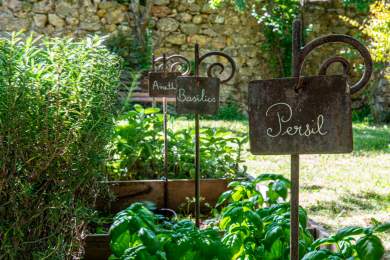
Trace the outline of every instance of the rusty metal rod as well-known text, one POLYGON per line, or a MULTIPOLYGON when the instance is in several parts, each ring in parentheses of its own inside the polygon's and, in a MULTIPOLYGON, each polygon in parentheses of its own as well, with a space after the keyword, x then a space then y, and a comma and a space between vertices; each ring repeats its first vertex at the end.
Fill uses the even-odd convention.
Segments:
MULTIPOLYGON (((168 147, 167 126, 167 98, 163 96, 163 124, 164 144, 164 194, 164 208, 168 208, 168 147)), ((163 54, 163 72, 166 72, 166 54, 163 54)))
MULTIPOLYGON (((199 227, 200 225, 200 152, 199 121, 199 114, 195 112, 195 216, 196 226, 199 227)), ((198 77, 199 75, 199 61, 200 63, 199 54, 199 45, 195 43, 195 76, 198 77)))
POLYGON ((291 157, 291 195, 290 218, 290 224, 291 222, 290 231, 291 231, 290 238, 290 260, 299 260, 299 154, 292 154, 291 157))
MULTIPOLYGON (((292 154, 291 157, 291 185, 290 208, 290 260, 299 260, 299 154, 292 154)), ((301 51, 302 37, 301 24, 301 20, 296 20, 293 25, 292 38, 293 36, 292 53, 292 77, 300 77, 300 66, 299 62, 301 51)))

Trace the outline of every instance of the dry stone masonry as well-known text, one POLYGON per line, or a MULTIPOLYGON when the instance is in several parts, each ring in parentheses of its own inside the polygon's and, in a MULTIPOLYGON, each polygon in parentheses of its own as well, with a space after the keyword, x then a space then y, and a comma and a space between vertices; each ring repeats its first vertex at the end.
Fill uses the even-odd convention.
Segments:
MULTIPOLYGON (((247 83, 252 79, 271 78, 271 70, 267 61, 272 53, 262 53, 260 47, 264 37, 260 32, 259 25, 254 18, 237 12, 231 7, 226 7, 216 10, 211 9, 208 5, 206 0, 154 0, 151 12, 155 54, 159 55, 163 53, 171 54, 175 53, 180 54, 192 59, 193 53, 193 44, 199 43, 202 51, 220 50, 226 52, 234 58, 237 64, 238 70, 234 80, 221 88, 222 100, 234 100, 246 104, 247 96, 247 83)), ((127 4, 121 4, 115 1, 100 0, 3 0, 0 7, 0 33, 16 31, 34 32, 55 37, 65 36, 82 37, 88 34, 108 35, 120 31, 129 31, 132 25, 127 4)), ((355 35, 356 30, 337 17, 344 15, 360 21, 364 19, 366 15, 351 9, 344 8, 339 1, 333 0, 312 1, 307 1, 304 13, 304 25, 313 24, 312 32, 308 34, 309 39, 329 33, 339 33, 355 35)), ((329 50, 325 49, 314 54, 307 64, 306 69, 306 74, 314 74, 325 57, 329 57, 329 50)), ((380 90, 371 92, 381 97, 375 96, 374 101, 379 102, 382 110, 389 110, 389 88, 383 86, 382 80, 380 90)), ((363 100, 359 97, 354 106, 361 106, 363 100)), ((210 62, 216 61, 210 58, 210 62)))

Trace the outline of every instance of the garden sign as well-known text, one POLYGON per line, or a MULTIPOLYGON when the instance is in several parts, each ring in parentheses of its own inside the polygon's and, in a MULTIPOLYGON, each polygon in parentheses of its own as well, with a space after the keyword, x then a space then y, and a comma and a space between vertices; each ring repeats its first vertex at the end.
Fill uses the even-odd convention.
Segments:
POLYGON ((154 97, 163 97, 163 121, 164 143, 164 207, 168 208, 168 145, 167 122, 168 118, 167 111, 167 98, 176 96, 176 78, 180 75, 189 75, 191 67, 190 61, 183 56, 179 55, 174 55, 167 57, 165 53, 163 56, 158 58, 152 57, 152 71, 148 73, 149 92, 149 96, 154 97))
POLYGON ((325 76, 303 77, 302 82, 302 88, 298 93, 294 88, 299 79, 291 78, 256 81, 252 81, 249 86, 249 97, 250 145, 252 154, 297 154, 320 153, 335 153, 352 152, 351 102, 348 87, 344 76, 337 75, 335 76, 325 76))
POLYGON ((176 112, 179 114, 186 114, 191 113, 195 115, 195 215, 196 225, 200 227, 200 154, 199 121, 199 115, 206 114, 215 114, 218 112, 220 83, 224 83, 230 80, 234 75, 236 66, 234 61, 231 57, 224 53, 219 51, 209 52, 201 56, 199 54, 199 45, 195 43, 194 56, 195 64, 194 62, 195 76, 178 76, 176 82, 176 112), (205 59, 212 56, 226 59, 230 65, 231 69, 229 76, 224 79, 220 79, 217 77, 213 77, 213 68, 219 68, 219 72, 221 75, 225 68, 223 64, 218 62, 210 64, 207 70, 207 77, 200 77, 200 65, 205 59))
POLYGON ((352 135, 351 104, 350 95, 362 89, 369 81, 372 70, 372 60, 368 51, 358 40, 346 35, 330 35, 317 38, 302 47, 302 35, 301 20, 296 20, 293 24, 292 69, 293 78, 288 78, 253 81, 249 83, 248 95, 250 138, 250 148, 252 153, 264 155, 291 154, 291 203, 290 214, 291 218, 290 251, 290 260, 299 260, 299 154, 326 153, 347 153, 353 150, 352 135), (357 50, 363 58, 365 69, 361 78, 354 86, 349 86, 347 81, 350 65, 346 59, 340 56, 331 57, 322 64, 319 71, 319 76, 305 77, 301 76, 302 67, 306 56, 312 51, 323 44, 337 42, 349 44, 357 50), (334 63, 340 63, 344 69, 344 75, 326 76, 327 69, 334 63))
POLYGON ((207 114, 215 114, 218 112, 219 102, 219 87, 220 81, 218 78, 200 77, 177 77, 177 84, 178 86, 176 94, 176 109, 177 113, 182 114, 190 113, 207 114))

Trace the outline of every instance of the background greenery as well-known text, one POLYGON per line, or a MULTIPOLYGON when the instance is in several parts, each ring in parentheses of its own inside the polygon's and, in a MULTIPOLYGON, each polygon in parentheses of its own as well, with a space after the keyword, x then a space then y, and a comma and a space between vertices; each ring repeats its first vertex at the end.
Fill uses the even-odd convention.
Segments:
POLYGON ((98 38, 88 38, 77 42, 69 39, 21 38, 14 34, 10 39, 1 38, 0 43, 0 227, 0 259, 65 259, 79 254, 81 238, 87 220, 93 216, 94 212, 90 207, 94 202, 96 195, 102 187, 97 182, 103 178, 104 163, 107 156, 106 147, 111 137, 113 122, 112 108, 116 98, 116 86, 118 85, 121 62, 118 57, 110 54, 98 38))
MULTIPOLYGON (((144 108, 140 105, 134 105, 134 109, 121 115, 117 118, 114 136, 112 146, 112 158, 108 166, 110 179, 157 179, 162 177, 164 172, 163 167, 163 152, 164 148, 163 121, 163 115, 158 108, 144 108)), ((232 178, 245 175, 245 168, 241 167, 243 147, 248 140, 246 134, 219 127, 205 127, 200 129, 201 147, 201 178, 232 178)), ((167 131, 168 139, 168 172, 169 178, 183 178, 181 179, 193 178, 195 173, 194 164, 194 130, 193 126, 179 129, 173 129, 172 126, 176 124, 177 120, 172 117, 167 131)))

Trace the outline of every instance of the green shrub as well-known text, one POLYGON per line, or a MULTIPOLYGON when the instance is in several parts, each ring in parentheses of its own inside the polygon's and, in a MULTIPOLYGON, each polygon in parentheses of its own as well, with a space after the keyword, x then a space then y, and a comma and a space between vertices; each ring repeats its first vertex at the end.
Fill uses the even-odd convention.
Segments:
POLYGON ((84 224, 93 212, 90 208, 99 189, 97 181, 102 179, 102 172, 107 155, 106 146, 111 137, 113 124, 112 108, 116 98, 115 88, 118 84, 121 62, 119 58, 109 53, 103 46, 98 38, 88 38, 79 42, 68 39, 34 39, 30 37, 24 40, 15 35, 8 39, 0 39, 0 221, 0 255, 8 259, 62 259, 69 258, 77 252, 84 224))
MULTIPOLYGON (((113 143, 113 159, 109 164, 109 168, 111 172, 111 178, 116 179, 153 179, 160 178, 163 173, 163 117, 158 108, 144 108, 139 105, 135 105, 133 110, 119 117, 116 122, 115 135, 113 143)), ((200 132, 201 144, 201 177, 207 178, 236 177, 243 174, 246 170, 239 167, 243 147, 247 140, 246 134, 233 132, 218 128, 202 128, 200 132)), ((168 161, 168 170, 170 178, 193 178, 195 173, 194 164, 194 129, 183 129, 175 131, 168 129, 169 146, 168 161)))

